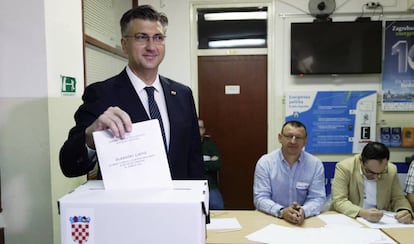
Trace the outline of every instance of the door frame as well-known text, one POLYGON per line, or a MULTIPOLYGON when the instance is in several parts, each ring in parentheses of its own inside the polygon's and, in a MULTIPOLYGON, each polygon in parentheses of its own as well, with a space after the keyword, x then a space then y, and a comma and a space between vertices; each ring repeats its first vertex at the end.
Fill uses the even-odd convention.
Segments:
POLYGON ((275 46, 274 37, 276 32, 274 30, 275 22, 274 14, 275 12, 273 0, 249 1, 243 0, 236 3, 231 0, 224 0, 220 1, 199 1, 190 3, 190 57, 192 88, 197 111, 199 111, 198 79, 198 56, 254 55, 267 55, 267 140, 267 145, 268 151, 274 150, 278 144, 277 137, 277 130, 276 126, 284 118, 277 118, 276 105, 277 101, 276 90, 276 85, 274 81, 275 73, 275 46), (200 8, 231 8, 254 7, 262 7, 267 6, 268 15, 267 24, 267 48, 251 48, 253 49, 243 48, 221 49, 211 50, 207 49, 203 50, 198 50, 197 45, 198 42, 197 37, 197 10, 200 8))

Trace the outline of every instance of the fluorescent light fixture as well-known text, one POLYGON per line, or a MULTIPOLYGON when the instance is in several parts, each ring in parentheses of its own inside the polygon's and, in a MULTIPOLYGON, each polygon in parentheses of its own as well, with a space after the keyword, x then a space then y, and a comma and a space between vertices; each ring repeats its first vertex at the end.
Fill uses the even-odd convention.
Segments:
POLYGON ((210 13, 204 14, 204 19, 207 21, 231 20, 242 20, 263 19, 267 19, 267 12, 265 11, 257 11, 255 12, 234 12, 214 13, 210 13))
POLYGON ((211 41, 210 40, 208 44, 210 48, 215 48, 234 47, 241 47, 258 46, 263 45, 267 42, 266 41, 265 39, 232 39, 230 40, 211 41))

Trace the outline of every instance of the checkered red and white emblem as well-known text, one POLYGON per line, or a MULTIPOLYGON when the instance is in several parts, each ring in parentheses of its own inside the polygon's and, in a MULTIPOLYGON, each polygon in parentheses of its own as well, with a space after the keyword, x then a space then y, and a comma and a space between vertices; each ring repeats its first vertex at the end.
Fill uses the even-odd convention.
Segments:
POLYGON ((71 237, 75 244, 86 244, 89 238, 89 226, 90 218, 88 218, 84 216, 75 216, 70 219, 71 221, 71 237))

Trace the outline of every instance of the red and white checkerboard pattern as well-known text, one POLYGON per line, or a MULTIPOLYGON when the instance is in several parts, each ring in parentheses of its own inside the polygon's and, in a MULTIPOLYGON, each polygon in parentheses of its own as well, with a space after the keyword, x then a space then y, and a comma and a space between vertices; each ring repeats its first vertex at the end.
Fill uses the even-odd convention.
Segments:
POLYGON ((89 236, 89 223, 73 223, 74 224, 71 224, 72 230, 71 232, 73 242, 79 244, 83 244, 87 243, 89 236))

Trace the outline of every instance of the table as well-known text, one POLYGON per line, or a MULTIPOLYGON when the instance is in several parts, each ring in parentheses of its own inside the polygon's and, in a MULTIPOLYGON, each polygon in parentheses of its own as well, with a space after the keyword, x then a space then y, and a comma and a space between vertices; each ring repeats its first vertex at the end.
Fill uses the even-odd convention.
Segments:
MULTIPOLYGON (((277 218, 255 210, 224 210, 220 211, 210 211, 210 218, 237 218, 242 227, 242 230, 229 231, 208 230, 206 244, 215 244, 219 243, 221 244, 228 243, 241 244, 256 243, 245 238, 245 236, 257 231, 270 224, 275 224, 294 227, 295 225, 289 223, 284 220, 277 218)), ((392 238, 397 242, 401 244, 410 244, 414 243, 414 228, 394 228, 392 229, 383 229, 382 231, 392 238)), ((306 219, 302 227, 306 228, 313 227, 322 227, 326 225, 322 220, 316 217, 311 217, 306 219)), ((329 211, 322 214, 337 214, 335 211, 329 211)))
MULTIPOLYGON (((256 243, 249 240, 245 238, 245 236, 261 229, 266 226, 270 224, 276 224, 284 226, 290 226, 292 227, 297 226, 289 223, 282 219, 277 218, 255 210, 228 210, 224 211, 210 211, 210 218, 237 218, 237 219, 243 228, 241 230, 233 231, 225 231, 207 230, 207 239, 206 243, 235 243, 239 244, 246 243, 256 243)), ((326 224, 318 218, 309 218, 304 222, 303 227, 322 227, 326 224)))
POLYGON ((382 231, 392 238, 397 242, 401 244, 410 244, 414 243, 414 228, 395 228, 393 229, 382 229, 382 231))

